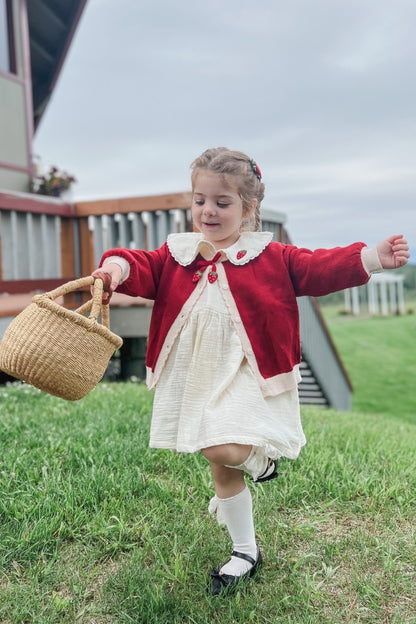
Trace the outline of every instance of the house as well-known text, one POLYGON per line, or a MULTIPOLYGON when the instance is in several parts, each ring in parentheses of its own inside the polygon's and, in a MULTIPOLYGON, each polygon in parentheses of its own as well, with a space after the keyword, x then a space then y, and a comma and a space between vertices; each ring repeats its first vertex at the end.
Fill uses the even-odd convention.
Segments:
POLYGON ((24 192, 28 192, 33 175, 32 139, 52 93, 71 41, 87 0, 0 0, 0 97, 2 103, 0 121, 0 188, 24 192))
MULTIPOLYGON (((68 280, 91 273, 104 250, 117 245, 153 249, 162 244, 169 232, 190 230, 190 193, 69 203, 58 197, 41 196, 30 192, 34 172, 32 139, 55 85, 69 46, 87 0, 0 0, 0 171, 0 339, 13 317, 27 305, 34 291, 48 291, 68 280)), ((345 410, 350 408, 352 387, 314 299, 303 297, 299 299, 303 361, 300 394, 302 402, 323 405, 345 410)), ((144 346, 148 329, 151 302, 119 296, 112 298, 112 329, 125 339, 121 355, 121 367, 123 376, 142 371, 144 346)), ((273 231, 275 240, 289 242, 284 215, 272 210, 263 213, 263 229, 273 231)), ((67 307, 75 307, 88 294, 80 292, 64 302, 67 307)))

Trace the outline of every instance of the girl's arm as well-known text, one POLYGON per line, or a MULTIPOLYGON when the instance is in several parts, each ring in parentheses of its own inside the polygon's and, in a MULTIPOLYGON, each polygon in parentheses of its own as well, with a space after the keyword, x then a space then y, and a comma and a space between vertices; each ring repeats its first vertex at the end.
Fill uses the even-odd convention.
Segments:
POLYGON ((287 264, 296 295, 322 296, 340 290, 361 285, 367 282, 372 272, 384 269, 395 268, 406 264, 410 256, 408 242, 400 235, 394 235, 378 243, 375 248, 369 249, 365 247, 364 243, 355 243, 344 248, 320 249, 313 251, 292 246, 286 246, 284 252, 287 264))
POLYGON ((96 277, 105 277, 105 294, 102 302, 108 303, 114 290, 132 296, 139 296, 151 299, 156 297, 160 276, 169 253, 165 242, 161 247, 153 251, 137 250, 132 250, 125 248, 121 248, 110 250, 104 253, 98 269, 91 274, 96 277), (106 281, 111 283, 107 286, 106 281))

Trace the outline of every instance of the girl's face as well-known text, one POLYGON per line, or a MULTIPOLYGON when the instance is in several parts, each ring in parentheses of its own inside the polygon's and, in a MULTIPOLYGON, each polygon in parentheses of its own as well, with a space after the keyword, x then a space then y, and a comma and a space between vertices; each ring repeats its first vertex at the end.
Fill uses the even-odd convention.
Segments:
POLYGON ((193 224, 203 234, 205 239, 211 242, 216 249, 229 247, 239 239, 242 219, 250 217, 255 208, 257 200, 253 200, 253 204, 250 210, 244 210, 242 200, 238 192, 237 183, 233 176, 217 174, 209 171, 202 170, 195 173, 193 188, 192 214, 193 224))

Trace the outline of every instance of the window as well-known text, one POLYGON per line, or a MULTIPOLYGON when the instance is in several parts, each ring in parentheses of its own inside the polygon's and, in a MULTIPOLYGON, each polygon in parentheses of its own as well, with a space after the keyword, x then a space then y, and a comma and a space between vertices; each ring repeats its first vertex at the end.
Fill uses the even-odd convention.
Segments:
POLYGON ((0 0, 0 71, 11 73, 15 73, 15 66, 14 43, 13 32, 12 11, 11 0, 0 0))

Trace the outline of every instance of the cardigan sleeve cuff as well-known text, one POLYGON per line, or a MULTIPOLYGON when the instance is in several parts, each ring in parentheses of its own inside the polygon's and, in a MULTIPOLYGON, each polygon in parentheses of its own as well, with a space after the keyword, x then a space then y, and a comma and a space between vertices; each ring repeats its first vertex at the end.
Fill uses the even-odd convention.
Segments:
POLYGON ((383 267, 382 267, 376 247, 369 248, 365 246, 361 251, 361 258, 363 266, 366 271, 369 275, 383 271, 383 267))
POLYGON ((130 271, 130 266, 128 261, 124 258, 120 256, 111 256, 104 259, 103 266, 110 263, 114 263, 121 267, 122 273, 119 284, 121 284, 129 277, 130 271))

